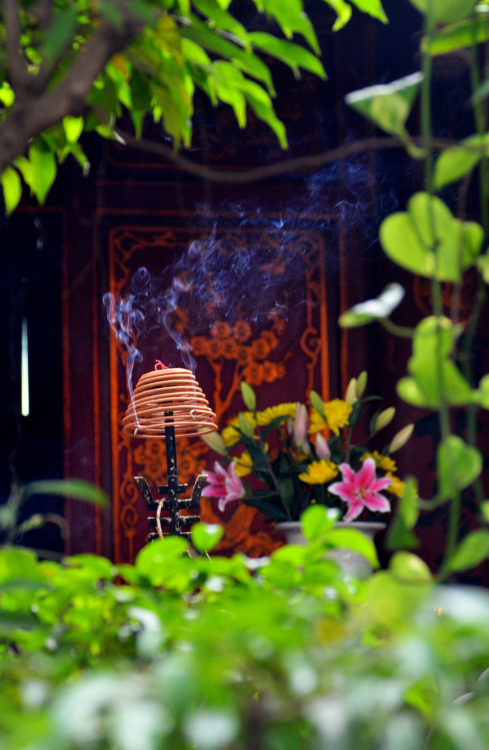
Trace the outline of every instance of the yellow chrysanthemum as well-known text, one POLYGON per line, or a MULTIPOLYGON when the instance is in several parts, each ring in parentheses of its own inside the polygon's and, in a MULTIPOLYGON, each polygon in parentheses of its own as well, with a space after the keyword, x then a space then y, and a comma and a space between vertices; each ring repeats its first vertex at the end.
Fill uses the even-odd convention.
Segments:
POLYGON ((237 430, 235 424, 230 424, 222 430, 221 436, 223 440, 226 447, 229 447, 236 443, 240 437, 240 435, 237 430))
POLYGON ((310 414, 309 433, 313 434, 324 431, 328 426, 326 422, 319 413, 314 410, 310 414))
POLYGON ((324 404, 324 411, 328 425, 333 432, 337 435, 339 434, 339 429, 348 424, 348 421, 353 408, 351 404, 339 399, 335 399, 324 404))
POLYGON ((366 452, 361 457, 362 462, 369 457, 373 458, 377 467, 384 470, 384 471, 389 472, 388 476, 391 476, 391 473, 397 471, 397 467, 395 461, 389 456, 380 454, 377 450, 370 453, 366 452))
POLYGON ((238 477, 242 477, 246 476, 250 474, 252 469, 253 463, 252 459, 248 451, 244 451, 240 456, 235 459, 235 473, 238 477))
POLYGON ((271 421, 277 417, 284 416, 293 419, 296 413, 297 403, 295 402, 287 402, 270 407, 257 413, 257 417, 258 425, 263 426, 268 425, 271 421))
POLYGON ((320 414, 313 410, 311 416, 309 432, 314 433, 321 431, 327 427, 329 427, 335 435, 339 435, 339 429, 347 425, 353 406, 342 399, 335 399, 324 404, 324 411, 326 419, 325 421, 320 414))
MULTIPOLYGON (((390 485, 386 490, 399 497, 402 497, 404 493, 406 487, 406 483, 398 477, 394 475, 390 472, 386 472, 386 477, 388 477, 392 480, 390 485)), ((418 495, 417 491, 415 491, 416 498, 418 495)))
POLYGON ((299 479, 308 484, 317 485, 326 483, 336 476, 338 472, 338 466, 334 463, 330 461, 322 459, 323 460, 312 462, 308 465, 306 472, 299 474, 299 479))
MULTIPOLYGON (((229 421, 228 425, 222 430, 221 436, 226 447, 230 447, 239 441, 241 437, 239 430, 239 418, 238 416, 229 421)), ((256 421, 252 412, 241 412, 254 427, 256 426, 256 421)))

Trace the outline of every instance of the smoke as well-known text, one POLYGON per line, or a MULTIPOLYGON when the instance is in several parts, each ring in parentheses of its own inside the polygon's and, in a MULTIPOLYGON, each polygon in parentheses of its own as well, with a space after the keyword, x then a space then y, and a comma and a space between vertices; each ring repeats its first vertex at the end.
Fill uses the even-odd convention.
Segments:
POLYGON ((119 300, 109 291, 103 298, 109 324, 120 342, 125 354, 127 385, 131 400, 134 365, 143 361, 144 342, 151 348, 158 342, 160 359, 167 364, 174 365, 175 350, 186 368, 195 373, 196 361, 192 353, 191 336, 207 336, 216 322, 223 321, 232 326, 240 319, 249 322, 256 332, 266 327, 277 313, 285 320, 297 306, 305 304, 304 278, 311 246, 303 241, 288 219, 266 224, 256 217, 251 224, 244 215, 238 228, 228 228, 218 232, 215 228, 189 244, 185 252, 161 272, 153 273, 143 265, 137 270, 119 300))
POLYGON ((144 322, 144 314, 141 309, 135 308, 135 295, 130 293, 117 300, 113 294, 109 292, 103 295, 103 303, 106 309, 107 320, 126 353, 125 359, 127 388, 132 403, 134 399, 132 380, 134 364, 143 360, 143 356, 136 345, 137 337, 141 330, 144 322))

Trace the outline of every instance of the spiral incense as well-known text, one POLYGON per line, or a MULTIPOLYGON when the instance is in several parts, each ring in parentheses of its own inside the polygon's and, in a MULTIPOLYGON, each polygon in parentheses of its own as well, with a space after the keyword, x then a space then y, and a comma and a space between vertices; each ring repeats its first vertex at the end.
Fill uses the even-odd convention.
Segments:
MULTIPOLYGON (((199 510, 201 493, 207 477, 203 473, 197 477, 190 499, 179 499, 179 493, 187 490, 187 484, 179 484, 175 437, 201 435, 217 430, 216 417, 191 371, 181 368, 169 368, 158 361, 154 371, 142 375, 137 384, 123 420, 123 432, 134 437, 145 438, 165 438, 168 481, 166 485, 158 486, 159 493, 168 496, 158 500, 154 499, 146 479, 139 476, 134 478, 141 491, 148 510, 157 510, 156 518, 147 518, 151 528, 156 528, 159 537, 164 537, 163 525, 170 535, 189 536, 189 532, 182 532, 182 526, 191 526, 200 520, 198 515, 181 515, 180 510, 199 510), (162 517, 163 505, 170 517, 162 517)), ((148 542, 157 535, 149 533, 148 542)))
POLYGON ((208 433, 217 430, 216 417, 210 408, 207 400, 191 371, 183 368, 169 368, 160 364, 160 368, 142 375, 137 384, 130 404, 123 419, 123 431, 131 436, 143 438, 164 438, 170 426, 174 428, 175 436, 192 436, 208 433))

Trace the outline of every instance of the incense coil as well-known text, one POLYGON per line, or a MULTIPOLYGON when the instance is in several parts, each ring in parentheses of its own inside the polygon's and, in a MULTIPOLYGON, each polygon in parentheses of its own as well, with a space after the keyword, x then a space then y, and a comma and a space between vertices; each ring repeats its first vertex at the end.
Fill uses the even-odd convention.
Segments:
POLYGON ((212 412, 206 399, 192 372, 182 368, 164 368, 143 374, 136 385, 131 402, 122 421, 123 432, 129 435, 144 438, 161 438, 165 436, 165 428, 174 426, 175 436, 190 436, 204 434, 217 430, 216 415, 212 412))

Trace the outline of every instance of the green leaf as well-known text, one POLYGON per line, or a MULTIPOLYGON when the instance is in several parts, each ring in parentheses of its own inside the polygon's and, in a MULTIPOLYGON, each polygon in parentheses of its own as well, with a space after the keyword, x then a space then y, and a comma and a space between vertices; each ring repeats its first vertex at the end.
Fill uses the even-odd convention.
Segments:
POLYGON ((246 101, 240 87, 244 79, 243 74, 231 64, 224 61, 217 61, 211 65, 213 75, 210 80, 213 85, 216 96, 223 102, 232 106, 235 113, 236 119, 240 128, 244 128, 246 124, 246 101))
POLYGON ((422 192, 416 194, 409 200, 407 212, 400 212, 392 214, 383 221, 380 230, 380 240, 385 253, 398 265, 420 275, 456 283, 460 281, 462 271, 471 266, 482 246, 483 234, 482 227, 474 222, 462 222, 454 217, 446 204, 437 197, 422 192))
POLYGON ((448 562, 448 567, 450 571, 457 571, 470 569, 475 567, 489 556, 489 531, 485 530, 476 530, 464 538, 448 562))
POLYGON ((238 420, 239 428, 243 434, 247 437, 251 439, 254 437, 254 424, 250 420, 244 413, 240 412, 238 415, 238 420))
POLYGON ((105 18, 118 29, 121 29, 124 21, 123 15, 121 11, 118 6, 114 4, 111 0, 99 0, 99 4, 101 12, 104 18, 105 18))
POLYGON ((83 117, 74 117, 68 116, 63 119, 62 123, 68 142, 71 143, 76 143, 83 131, 84 123, 83 117))
POLYGON ((20 202, 22 195, 22 186, 20 177, 17 171, 11 167, 7 167, 2 174, 0 178, 1 184, 2 186, 6 212, 9 216, 13 212, 20 202))
POLYGON ((489 284, 489 250, 482 255, 477 259, 477 266, 478 270, 482 277, 483 281, 487 284, 489 284))
POLYGON ((229 13, 225 10, 214 0, 193 0, 193 3, 203 16, 206 16, 209 20, 209 27, 228 32, 240 40, 244 47, 247 47, 249 43, 249 37, 246 28, 240 23, 229 13))
POLYGON ((137 573, 145 578, 153 585, 164 585, 166 579, 169 575, 175 565, 188 551, 189 546, 187 541, 184 538, 175 536, 168 536, 164 539, 158 539, 145 546, 139 553, 136 559, 135 566, 137 573))
POLYGON ((275 134, 282 148, 286 149, 288 146, 285 127, 275 114, 271 100, 262 88, 248 80, 247 86, 244 90, 245 95, 248 102, 259 119, 263 120, 275 134))
POLYGON ((310 541, 314 541, 326 535, 334 526, 339 517, 339 513, 334 509, 327 509, 321 505, 311 505, 305 510, 300 519, 302 531, 305 537, 310 541))
POLYGON ((31 190, 32 192, 33 172, 32 164, 25 156, 20 156, 13 161, 13 165, 18 169, 22 176, 22 177, 31 190))
POLYGON ((363 325, 379 319, 388 318, 404 297, 405 292, 402 286, 396 282, 388 285, 378 297, 356 305, 341 315, 339 319, 339 324, 343 327, 355 327, 363 325))
POLYGON ((0 549, 0 584, 4 584, 11 581, 27 581, 41 583, 45 580, 35 554, 29 550, 15 547, 0 549))
POLYGON ((489 91, 489 78, 486 78, 485 80, 475 92, 471 98, 471 103, 476 104, 488 97, 489 91))
POLYGON ((65 563, 68 567, 75 567, 87 572, 97 580, 113 580, 118 570, 109 559, 90 553, 83 553, 66 558, 65 563))
POLYGON ((29 149, 29 157, 32 167, 32 181, 29 186, 41 205, 44 204, 45 200, 57 174, 57 167, 55 158, 53 153, 38 143, 32 145, 29 149))
POLYGON ((191 536, 192 542, 196 549, 201 553, 207 552, 213 549, 218 543, 223 536, 224 530, 223 526, 218 524, 211 524, 199 523, 192 527, 191 536))
POLYGON ((0 87, 0 101, 5 107, 9 107, 14 103, 15 97, 13 90, 8 82, 4 81, 0 87))
POLYGON ((304 11, 303 5, 295 0, 287 0, 287 2, 272 0, 268 0, 264 4, 264 9, 267 14, 274 17, 277 22, 280 26, 285 36, 290 40, 296 34, 302 35, 314 52, 319 55, 322 53, 313 27, 310 20, 304 11))
POLYGON ((483 516, 486 522, 489 522, 489 502, 488 500, 484 500, 480 505, 480 509, 483 516))
POLYGON ((352 9, 350 5, 345 2, 345 0, 326 0, 327 4, 331 6, 337 15, 336 20, 333 26, 333 30, 337 31, 344 27, 348 22, 352 15, 352 9))
POLYGON ((411 583, 430 583, 432 580, 432 576, 427 564, 416 555, 403 551, 399 551, 392 558, 389 565, 390 569, 397 579, 411 583))
POLYGON ((423 38, 421 45, 421 49, 425 52, 433 56, 445 54, 467 47, 485 42, 489 39, 489 16, 486 12, 478 15, 474 18, 469 18, 458 23, 447 27, 437 28, 431 36, 423 38))
POLYGON ((66 149, 66 156, 69 154, 73 156, 79 164, 83 171, 83 175, 86 176, 89 174, 90 168, 90 164, 87 157, 79 142, 68 145, 66 149))
POLYGON ((154 98, 158 107, 154 109, 153 113, 155 120, 162 119, 165 130, 173 139, 178 144, 181 140, 187 147, 190 143, 190 111, 186 112, 182 111, 182 108, 186 102, 190 106, 189 98, 186 92, 183 97, 179 99, 179 94, 183 91, 181 79, 173 77, 167 88, 159 85, 154 87, 154 98))
POLYGON ((108 499, 105 493, 94 485, 87 481, 74 479, 72 480, 41 480, 29 483, 22 488, 22 493, 25 498, 34 494, 42 494, 69 497, 88 502, 103 508, 108 507, 108 499))
POLYGON ((384 23, 388 23, 388 19, 382 6, 380 0, 351 0, 352 3, 360 10, 383 22, 384 23))
POLYGON ((200 45, 190 39, 182 38, 181 41, 181 46, 185 59, 199 66, 206 67, 211 65, 211 59, 200 45))
POLYGON ((305 48, 291 42, 279 39, 272 35, 264 32, 253 32, 249 36, 251 42, 257 47, 268 54, 277 58, 286 64, 296 73, 302 68, 324 79, 327 77, 322 64, 319 59, 305 48))
POLYGON ((290 511, 295 495, 295 488, 293 480, 289 477, 285 478, 286 479, 279 480, 279 491, 281 500, 283 505, 288 512, 290 511))
POLYGON ((475 135, 463 140, 460 145, 448 149, 441 153, 435 164, 433 181, 435 190, 439 190, 451 183, 462 178, 466 174, 476 166, 483 156, 489 152, 489 133, 482 136, 475 135), (465 144, 468 148, 463 148, 465 144))
POLYGON ((419 516, 418 497, 418 491, 417 480, 413 477, 409 477, 406 481, 404 491, 399 501, 399 513, 406 527, 407 528, 412 529, 417 522, 419 516))
POLYGON ((398 502, 395 517, 388 530, 386 544, 387 548, 391 550, 402 548, 407 549, 413 549, 419 547, 419 541, 412 531, 417 522, 419 514, 417 484, 416 478, 411 477, 407 479, 404 491, 398 502))
POLYGON ((73 6, 53 14, 53 21, 44 39, 41 50, 41 57, 48 62, 54 62, 57 56, 62 52, 64 48, 70 45, 76 29, 77 23, 77 8, 73 6))
POLYGON ((38 626, 38 621, 32 614, 16 611, 11 612, 7 611, 0 611, 0 635, 2 639, 6 637, 13 642, 14 642, 13 634, 15 630, 21 629, 24 630, 28 630, 38 626))
POLYGON ((423 407, 439 408, 443 401, 453 406, 464 405, 477 401, 478 393, 473 391, 450 357, 454 344, 455 332, 450 319, 431 316, 422 320, 415 329, 413 344, 413 354, 408 363, 408 369, 412 377, 400 379, 397 385, 397 391, 401 398, 413 405, 423 407))
POLYGON ((477 3, 477 0, 410 0, 413 6, 425 15, 429 15, 432 22, 453 23, 471 15, 477 3))
POLYGON ((478 399, 481 406, 486 409, 489 409, 489 374, 484 376, 479 383, 479 395, 478 399))
POLYGON ((327 534, 327 539, 328 545, 337 548, 346 548, 364 556, 374 568, 379 568, 379 563, 374 542, 359 530, 352 528, 334 528, 327 534))
POLYGON ((265 63, 252 53, 242 49, 228 40, 221 37, 203 24, 192 15, 192 26, 183 25, 180 29, 180 33, 183 38, 189 39, 204 48, 228 61, 235 63, 237 67, 248 75, 252 76, 266 85, 269 91, 273 94, 274 89, 270 72, 265 63))
POLYGON ((476 448, 467 444, 459 436, 453 435, 445 439, 438 448, 437 459, 439 482, 438 493, 441 499, 452 498, 462 490, 470 485, 478 478, 482 469, 482 455, 476 448))
POLYGON ((312 407, 325 419, 324 402, 320 395, 315 391, 311 389, 310 395, 310 399, 312 407))
POLYGON ((403 137, 408 135, 404 125, 410 113, 412 105, 422 79, 422 73, 416 73, 388 84, 383 84, 365 88, 349 94, 345 97, 346 103, 374 122, 379 127, 389 133, 403 137))
POLYGON ((386 540, 386 547, 388 550, 409 549, 419 549, 420 543, 413 531, 404 525, 400 516, 396 515, 389 528, 386 540))
POLYGON ((247 408, 252 412, 256 412, 256 396, 251 386, 244 381, 242 381, 240 385, 242 397, 245 404, 247 408))

